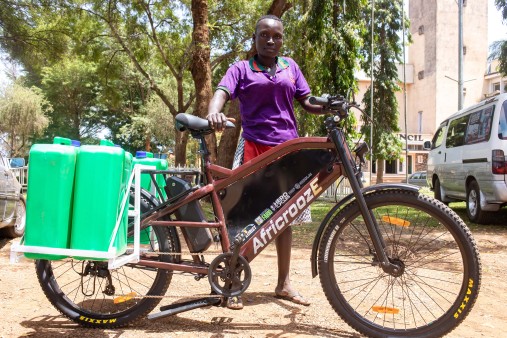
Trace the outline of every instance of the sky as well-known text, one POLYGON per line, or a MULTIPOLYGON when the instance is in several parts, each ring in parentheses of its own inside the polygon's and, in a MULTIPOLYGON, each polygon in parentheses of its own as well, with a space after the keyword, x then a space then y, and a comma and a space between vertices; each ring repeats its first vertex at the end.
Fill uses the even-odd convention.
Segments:
POLYGON ((503 23, 501 15, 499 11, 497 11, 494 5, 494 0, 488 0, 488 11, 489 15, 488 22, 488 45, 495 41, 499 40, 503 40, 507 39, 507 24, 503 23))
MULTIPOLYGON (((488 45, 495 41, 500 40, 507 40, 507 23, 503 23, 500 12, 496 10, 496 8, 494 5, 494 0, 488 0, 488 11, 489 15, 488 26, 488 45)), ((6 86, 7 82, 4 71, 4 65, 0 60, 0 90, 6 86)))

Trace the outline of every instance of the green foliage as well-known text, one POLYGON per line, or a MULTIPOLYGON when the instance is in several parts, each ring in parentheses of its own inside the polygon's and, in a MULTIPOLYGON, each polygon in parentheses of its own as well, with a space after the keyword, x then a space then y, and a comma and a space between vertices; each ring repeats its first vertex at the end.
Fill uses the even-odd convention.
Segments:
POLYGON ((31 145, 31 137, 41 135, 48 125, 49 121, 47 114, 52 111, 52 107, 44 97, 39 89, 34 87, 30 88, 24 87, 16 83, 6 89, 3 97, 0 97, 0 127, 0 134, 4 134, 7 136, 5 140, 10 150, 10 156, 20 156, 24 157, 28 155, 28 151, 31 145))
POLYGON ((398 124, 398 104, 394 93, 399 90, 396 63, 403 63, 401 58, 403 47, 399 33, 403 28, 402 0, 376 0, 375 5, 375 14, 373 42, 371 32, 372 27, 371 16, 371 8, 366 8, 363 14, 367 29, 364 33, 365 46, 373 43, 374 49, 372 56, 370 49, 362 49, 363 57, 362 67, 371 77, 371 60, 374 59, 373 73, 374 81, 374 88, 368 88, 363 99, 365 111, 370 112, 373 104, 373 122, 366 121, 362 129, 368 143, 370 140, 370 128, 373 123, 373 137, 371 144, 374 158, 382 160, 393 160, 400 157, 402 149, 402 144, 394 135, 400 130, 398 124), (371 93, 373 89, 373 103, 371 102, 371 93))
POLYGON ((307 60, 314 60, 315 67, 310 73, 311 83, 315 82, 315 90, 321 93, 325 91, 331 94, 346 94, 349 89, 357 89, 354 74, 358 67, 358 63, 363 42, 361 34, 365 29, 361 14, 366 2, 365 0, 356 1, 348 0, 344 1, 314 0, 309 13, 306 29, 307 40, 312 43, 308 48, 307 60))
POLYGON ((46 136, 50 141, 55 136, 62 136, 80 140, 93 137, 104 127, 101 123, 104 110, 99 103, 99 98, 102 88, 97 73, 97 67, 95 63, 83 61, 77 58, 71 59, 66 58, 57 63, 53 66, 43 68, 41 73, 42 77, 42 87, 48 99, 52 104, 54 109, 51 115, 52 122, 51 127, 46 136))
MULTIPOLYGON (((27 83, 41 87, 55 109, 51 114, 51 123, 42 139, 50 139, 56 135, 85 138, 97 137, 97 132, 105 128, 114 142, 130 150, 143 149, 148 146, 164 151, 176 146, 172 117, 180 112, 192 113, 196 93, 191 73, 193 41, 192 0, 129 1, 125 0, 4 0, 0 9, 0 47, 24 66, 27 83)), ((291 6, 283 16, 285 31, 283 54, 294 58, 302 69, 314 95, 331 94, 345 94, 349 89, 357 90, 354 74, 358 67, 369 63, 369 25, 367 0, 297 0, 284 3, 291 6)), ((248 0, 210 0, 208 4, 211 63, 215 86, 232 62, 245 58, 252 49, 251 40, 256 20, 268 11, 274 1, 248 0)), ((385 29, 385 47, 377 41, 376 58, 388 60, 385 64, 380 62, 375 78, 381 83, 375 90, 379 97, 394 95, 396 81, 392 75, 394 62, 400 53, 399 45, 390 42, 400 29, 400 0, 393 2, 376 0, 378 29, 385 29)), ((295 103, 301 135, 324 135, 322 116, 303 113, 295 103)), ((394 132, 397 119, 385 117, 396 113, 390 108, 396 101, 379 99, 376 115, 384 117, 386 125, 384 132, 394 132)), ((355 138, 355 122, 351 121, 348 127, 351 138, 355 138)), ((380 32, 375 39, 383 37, 380 32)))
MULTIPOLYGON (((361 9, 367 1, 340 1, 316 0, 314 1, 296 1, 292 10, 288 12, 284 18, 285 26, 285 51, 298 62, 311 88, 314 95, 320 96, 324 94, 344 94, 357 90, 357 85, 354 75, 358 67, 358 59, 361 55, 362 41, 361 32, 364 28, 364 23, 360 19, 361 9)), ((306 114, 296 105, 300 130, 300 135, 327 135, 323 125, 324 116, 306 114)), ((349 128, 347 135, 352 138, 356 136, 353 128, 349 128)), ((351 121, 349 125, 353 126, 355 121, 351 121)))

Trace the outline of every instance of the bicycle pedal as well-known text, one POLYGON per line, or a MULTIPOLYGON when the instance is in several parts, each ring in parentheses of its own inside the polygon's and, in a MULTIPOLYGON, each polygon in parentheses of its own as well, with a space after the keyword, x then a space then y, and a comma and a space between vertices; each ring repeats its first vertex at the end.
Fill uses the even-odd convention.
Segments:
POLYGON ((195 309, 197 308, 209 306, 217 306, 222 303, 222 299, 218 297, 205 297, 207 298, 202 298, 188 301, 180 303, 173 304, 160 307, 160 312, 158 313, 148 315, 147 318, 151 320, 158 319, 169 316, 195 309))

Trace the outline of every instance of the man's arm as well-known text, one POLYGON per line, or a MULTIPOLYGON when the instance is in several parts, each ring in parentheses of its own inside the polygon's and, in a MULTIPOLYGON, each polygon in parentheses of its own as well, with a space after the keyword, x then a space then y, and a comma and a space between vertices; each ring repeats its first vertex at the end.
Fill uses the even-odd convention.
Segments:
POLYGON ((227 92, 223 90, 219 89, 215 91, 215 92, 210 102, 208 109, 208 114, 206 118, 209 122, 210 126, 214 129, 218 131, 222 131, 225 127, 225 125, 228 119, 222 112, 222 110, 229 97, 227 92))

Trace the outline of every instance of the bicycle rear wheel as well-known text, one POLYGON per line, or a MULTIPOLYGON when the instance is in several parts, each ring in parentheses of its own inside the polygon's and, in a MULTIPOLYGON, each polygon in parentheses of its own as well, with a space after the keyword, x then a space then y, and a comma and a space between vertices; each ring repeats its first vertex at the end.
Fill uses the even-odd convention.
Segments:
POLYGON ((331 220, 324 233, 319 249, 319 270, 321 283, 327 298, 340 317, 359 332, 371 337, 429 337, 442 336, 456 327, 470 311, 478 295, 481 279, 479 253, 469 230, 461 219, 450 209, 440 202, 421 194, 399 190, 386 190, 365 195, 366 202, 378 224, 391 262, 398 264, 403 272, 400 276, 394 276, 383 271, 377 257, 357 202, 350 203, 331 220))
MULTIPOLYGON (((168 288, 172 277, 172 272, 155 268, 146 268, 131 263, 114 270, 108 270, 107 262, 67 259, 57 261, 41 260, 35 261, 36 271, 40 285, 49 301, 65 316, 83 326, 98 328, 117 328, 133 323, 144 317, 155 308, 168 288)), ((141 244, 142 254, 149 254, 150 258, 155 260, 169 262, 175 258, 171 255, 161 255, 154 252, 172 253, 178 251, 179 243, 173 232, 163 227, 155 227, 144 238, 150 238, 148 243, 141 244)), ((156 205, 147 197, 141 199, 141 212, 147 212, 156 205)))

